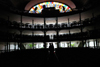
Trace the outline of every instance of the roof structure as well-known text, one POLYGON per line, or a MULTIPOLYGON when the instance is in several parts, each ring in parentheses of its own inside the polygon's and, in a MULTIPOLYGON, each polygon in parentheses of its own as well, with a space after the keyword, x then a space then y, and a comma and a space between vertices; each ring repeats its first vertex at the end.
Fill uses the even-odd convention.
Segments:
POLYGON ((93 4, 93 6, 98 4, 99 2, 99 0, 18 0, 20 1, 16 0, 0 0, 0 7, 4 8, 5 7, 6 9, 15 8, 22 11, 29 10, 32 6, 42 2, 51 2, 49 1, 56 2, 60 2, 66 4, 72 8, 73 9, 82 9, 92 7, 93 4), (2 7, 3 5, 4 7, 2 7))

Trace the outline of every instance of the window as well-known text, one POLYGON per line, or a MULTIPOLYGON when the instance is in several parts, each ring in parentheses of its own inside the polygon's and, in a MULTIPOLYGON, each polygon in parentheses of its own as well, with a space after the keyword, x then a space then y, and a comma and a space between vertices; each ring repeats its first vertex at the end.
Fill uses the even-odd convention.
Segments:
POLYGON ((44 2, 39 4, 38 4, 32 7, 29 11, 29 13, 37 13, 37 14, 41 13, 44 8, 43 9, 44 4, 46 8, 55 7, 55 9, 60 11, 61 13, 68 12, 72 11, 71 8, 64 4, 57 2, 44 2))

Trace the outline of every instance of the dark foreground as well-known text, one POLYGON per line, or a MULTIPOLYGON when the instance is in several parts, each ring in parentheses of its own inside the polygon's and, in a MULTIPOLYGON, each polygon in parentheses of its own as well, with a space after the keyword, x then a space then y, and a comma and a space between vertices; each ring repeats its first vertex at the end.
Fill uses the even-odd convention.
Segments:
POLYGON ((26 50, 16 51, 8 53, 0 54, 0 63, 1 67, 5 67, 5 66, 9 67, 7 66, 11 67, 14 66, 12 67, 16 66, 19 67, 19 66, 23 67, 26 66, 30 67, 34 66, 32 67, 41 66, 45 66, 49 67, 54 66, 62 66, 60 67, 65 66, 63 67, 67 66, 65 67, 78 66, 96 66, 100 64, 99 62, 100 60, 100 49, 96 49, 84 48, 68 48, 64 49, 56 49, 56 52, 54 53, 49 53, 47 49, 30 50, 26 50))

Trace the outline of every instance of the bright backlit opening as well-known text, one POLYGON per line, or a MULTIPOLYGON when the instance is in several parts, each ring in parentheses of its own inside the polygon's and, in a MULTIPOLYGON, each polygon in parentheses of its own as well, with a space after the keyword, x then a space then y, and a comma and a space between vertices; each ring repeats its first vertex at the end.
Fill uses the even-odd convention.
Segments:
POLYGON ((71 8, 66 5, 62 3, 56 2, 45 2, 38 4, 32 7, 29 11, 29 13, 37 13, 37 14, 41 13, 44 8, 42 7, 45 6, 46 8, 55 7, 55 10, 59 10, 60 12, 61 13, 68 12, 72 11, 71 8))

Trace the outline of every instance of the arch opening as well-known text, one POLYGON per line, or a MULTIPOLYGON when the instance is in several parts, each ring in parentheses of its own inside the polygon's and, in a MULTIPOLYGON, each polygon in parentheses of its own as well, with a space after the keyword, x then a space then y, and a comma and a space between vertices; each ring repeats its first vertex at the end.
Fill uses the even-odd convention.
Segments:
POLYGON ((34 13, 39 14, 43 12, 41 11, 45 8, 55 8, 55 10, 59 10, 60 13, 69 12, 73 11, 72 10, 70 7, 65 4, 58 2, 42 2, 44 3, 40 3, 36 5, 31 7, 29 11, 29 13, 34 13))

